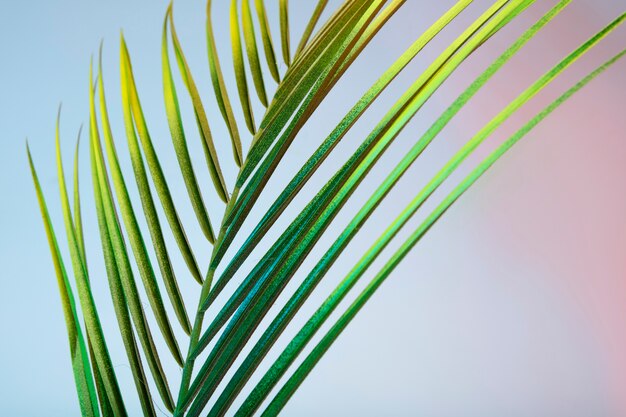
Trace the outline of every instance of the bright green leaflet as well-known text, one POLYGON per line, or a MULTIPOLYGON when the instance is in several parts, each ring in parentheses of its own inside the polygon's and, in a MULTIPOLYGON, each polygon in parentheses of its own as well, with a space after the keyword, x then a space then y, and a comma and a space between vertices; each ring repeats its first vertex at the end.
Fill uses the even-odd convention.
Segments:
POLYGON ((276 62, 275 54, 267 17, 264 2, 263 0, 254 0, 260 27, 263 45, 268 67, 272 76, 277 83, 280 83, 280 76, 276 62))
POLYGON ((92 377, 87 350, 77 314, 75 301, 59 249, 55 233, 49 215, 46 203, 27 143, 26 148, 31 173, 51 253, 67 330, 71 362, 81 412, 82 416, 99 416, 98 405, 98 400, 92 377))

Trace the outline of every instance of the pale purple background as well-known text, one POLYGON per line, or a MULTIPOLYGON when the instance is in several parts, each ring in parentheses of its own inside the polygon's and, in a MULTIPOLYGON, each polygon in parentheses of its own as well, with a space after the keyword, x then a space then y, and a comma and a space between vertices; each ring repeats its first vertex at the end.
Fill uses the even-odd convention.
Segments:
MULTIPOLYGON (((285 409, 289 416, 459 416, 622 416, 626 414, 626 235, 624 178, 626 173, 625 109, 626 61, 622 61, 583 90, 534 130, 464 196, 401 265, 331 349, 285 409)), ((62 133, 68 166, 78 125, 87 121, 88 62, 104 38, 105 77, 114 132, 126 172, 130 175, 121 114, 117 63, 120 27, 127 37, 148 122, 184 218, 200 259, 206 259, 210 249, 196 229, 173 153, 164 116, 161 85, 160 30, 167 2, 30 1, 3 1, 1 34, 0 97, 0 189, 1 271, 0 414, 10 416, 59 416, 78 415, 65 331, 53 270, 26 163, 23 140, 28 135, 57 231, 63 230, 58 202, 53 149, 54 118, 59 101, 63 101, 62 133)), ((371 219, 304 308, 297 322, 302 323, 380 232, 456 149, 537 77, 626 8, 623 0, 577 0, 502 70, 440 136, 371 219)), ((303 130, 257 207, 266 208, 293 173, 360 95, 396 57, 452 3, 408 0, 303 130)), ((557 2, 540 0, 462 66, 402 133, 296 275, 301 278, 382 179, 429 124, 515 37, 557 2)), ((401 93, 453 38, 491 2, 477 0, 414 61, 357 125, 296 201, 302 204, 323 184, 340 161, 348 156, 401 93)), ((141 412, 116 325, 100 257, 86 149, 82 148, 82 191, 92 280, 117 373, 133 416, 141 412)), ((203 2, 177 2, 174 8, 178 31, 210 116, 227 182, 232 187, 234 172, 227 136, 213 99, 206 59, 203 2)), ((626 30, 621 27, 506 123, 479 152, 481 156, 586 73, 625 46, 626 30)), ((210 188, 187 98, 181 100, 194 159, 214 223, 219 221, 223 207, 210 188)), ((226 1, 215 9, 218 46, 232 100, 237 103, 228 52, 226 1)), ((198 290, 178 255, 172 255, 190 312, 195 309, 198 290)), ((315 2, 290 1, 294 46, 315 2)), ((276 0, 268 3, 276 49, 279 50, 276 0)), ((180 371, 166 359, 170 384, 176 393, 180 371)), ((297 212, 292 207, 278 224, 284 226, 297 212)), ((260 250, 273 242, 277 232, 268 234, 260 250)), ((400 240, 418 224, 419 215, 402 234, 400 240)), ((383 264, 377 262, 356 290, 383 264)), ((247 227, 264 212, 257 208, 247 227)), ((465 173, 478 158, 461 167, 465 173)), ((293 335, 299 326, 291 326, 286 335, 293 335)), ((136 196, 134 181, 129 180, 131 191, 136 196)), ((272 92, 275 84, 265 75, 272 92)))

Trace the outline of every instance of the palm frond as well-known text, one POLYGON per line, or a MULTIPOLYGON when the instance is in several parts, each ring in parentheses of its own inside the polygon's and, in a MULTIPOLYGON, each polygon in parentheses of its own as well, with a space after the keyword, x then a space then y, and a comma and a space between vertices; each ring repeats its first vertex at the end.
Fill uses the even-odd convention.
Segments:
MULTIPOLYGON (((438 135, 504 65, 572 2, 561 0, 509 45, 454 101, 412 145, 330 245, 325 246, 311 269, 298 278, 300 269, 351 198, 387 150, 429 99, 476 51, 533 4, 533 0, 495 0, 420 73, 351 154, 301 208, 297 206, 294 219, 283 227, 277 222, 355 124, 420 52, 472 4, 472 0, 459 0, 416 39, 363 94, 280 191, 270 207, 259 207, 262 196, 301 130, 369 44, 403 6, 406 0, 346 0, 320 25, 328 0, 317 1, 292 55, 288 0, 279 0, 277 22, 270 21, 264 0, 243 0, 226 3, 230 34, 214 34, 212 0, 206 2, 207 54, 214 98, 229 136, 237 175, 232 191, 228 190, 203 99, 175 28, 172 3, 167 8, 162 26, 161 55, 165 110, 173 147, 195 219, 182 218, 165 171, 158 143, 153 142, 143 110, 128 45, 122 35, 120 45, 120 82, 125 135, 141 211, 127 187, 129 176, 123 172, 108 113, 101 53, 96 84, 90 67, 89 114, 89 141, 93 195, 103 258, 116 319, 143 415, 155 416, 159 401, 175 416, 226 415, 248 416, 257 412, 286 375, 285 379, 261 415, 276 416, 322 357, 393 270, 451 206, 503 155, 561 104, 626 54, 624 50, 591 72, 527 122, 465 176, 406 239, 309 352, 290 376, 286 373, 351 290, 429 198, 497 128, 624 21, 626 14, 622 14, 531 84, 473 136, 440 169, 415 196, 360 258, 352 253, 354 266, 267 368, 261 366, 300 309, 370 217, 438 135), (170 45, 192 109, 213 188, 225 205, 219 228, 214 228, 201 188, 192 163, 170 59, 170 45), (230 38, 235 82, 250 145, 248 152, 242 149, 242 138, 226 86, 216 44, 230 38), (161 337, 183 374, 167 376, 162 362, 172 358, 159 355, 133 271, 137 269, 161 337), (197 309, 191 314, 179 286, 179 277, 188 274, 200 284, 197 309), (199 259, 185 230, 198 226, 213 248, 209 259, 199 259), (275 316, 268 316, 287 287, 294 280, 299 285, 275 316), (172 321, 172 313, 186 336, 187 355, 183 357, 172 321), (271 33, 280 33, 280 50, 286 69, 281 76, 271 33), (171 248, 159 216, 161 208, 175 241, 171 248), (275 236, 268 249, 252 258, 262 240, 275 236), (187 266, 179 271, 170 254, 178 251, 187 266), (265 71, 279 84, 270 98, 265 71), (263 215, 247 230, 244 226, 258 209, 263 215), (169 384, 174 376, 181 379, 175 398, 169 384), (247 395, 236 402, 256 375, 260 376, 247 395), (251 102, 248 71, 259 103, 251 102), (256 119, 253 110, 260 103, 267 111, 256 119), (164 286, 173 314, 162 298, 160 284, 164 286), (245 262, 253 263, 247 275, 240 274, 245 262), (151 245, 144 239, 143 221, 149 232, 151 245), (151 261, 153 254, 159 267, 155 272, 151 261), (244 243, 232 249, 239 237, 244 243), (126 238, 134 255, 131 261, 126 238), (233 282, 233 292, 224 294, 233 282), (200 268, 208 264, 204 277, 200 268), (150 394, 153 385, 159 396, 150 394)), ((71 360, 82 415, 125 416, 127 411, 111 361, 90 284, 87 262, 88 255, 82 221, 77 142, 74 161, 72 210, 63 171, 59 127, 57 119, 56 147, 61 206, 80 306, 79 313, 28 147, 27 154, 53 261, 69 339, 71 360), (83 336, 79 315, 83 317, 87 340, 83 336)))

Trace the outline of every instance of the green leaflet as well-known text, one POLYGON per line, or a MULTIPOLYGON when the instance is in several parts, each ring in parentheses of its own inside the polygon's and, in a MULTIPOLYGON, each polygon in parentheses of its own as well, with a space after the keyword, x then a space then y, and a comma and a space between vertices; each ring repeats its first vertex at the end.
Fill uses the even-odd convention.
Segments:
POLYGON ((255 7, 260 26, 262 40, 268 67, 272 76, 277 83, 280 83, 280 77, 277 66, 273 44, 270 31, 264 3, 264 0, 255 0, 255 7))
MULTIPOLYGON (((118 159, 112 135, 104 93, 102 72, 99 77, 99 101, 105 147, 111 169, 113 184, 119 203, 123 221, 127 229, 130 242, 147 295, 158 325, 166 343, 176 361, 182 366, 182 359, 163 301, 147 251, 145 244, 132 204, 121 168, 118 159)), ((99 135, 95 135, 92 140, 98 140, 96 150, 100 150, 99 135)), ((95 99, 90 105, 95 117, 95 99)), ((102 159, 102 165, 104 173, 104 159, 102 159)), ((106 190, 105 185, 101 185, 102 190, 106 190)))
POLYGON ((260 101, 266 107, 268 106, 268 102, 263 79, 262 72, 260 65, 259 57, 252 18, 252 14, 250 8, 249 0, 242 0, 242 25, 246 50, 254 84, 260 101))
POLYGON ((96 116, 94 90, 90 94, 90 129, 91 149, 94 154, 94 162, 92 166, 92 176, 98 179, 98 186, 103 204, 109 240, 112 246, 118 272, 128 307, 146 358, 160 395, 166 405, 171 402, 171 396, 165 375, 143 310, 143 306, 139 296, 121 227, 113 200, 112 190, 108 179, 103 152, 101 146, 96 116))
POLYGON ((98 371, 96 358, 91 342, 87 336, 87 346, 89 353, 90 362, 91 362, 94 373, 95 384, 96 390, 100 404, 100 408, 102 412, 103 417, 113 416, 113 411, 109 400, 107 396, 103 380, 100 372, 98 371))
POLYGON ((291 63, 290 54, 290 41, 289 32, 288 9, 288 0, 279 0, 279 16, 280 20, 281 42, 282 53, 284 62, 288 67, 291 63))
POLYGON ((85 342, 79 322, 74 297, 61 256, 53 226, 51 222, 46 203, 32 159, 28 144, 26 144, 26 150, 31 173, 51 254, 58 286, 67 331, 72 367, 79 403, 82 416, 99 416, 98 403, 85 342))
MULTIPOLYGON (((184 260, 194 279, 201 284, 203 280, 180 219, 176 209, 164 174, 149 133, 140 102, 132 70, 132 66, 126 43, 122 36, 121 59, 121 70, 122 78, 127 84, 129 105, 132 115, 150 171, 158 195, 162 204, 163 209, 184 260)), ((127 116, 130 121, 130 113, 127 116)))
POLYGON ((254 135, 256 131, 253 112, 251 107, 244 65, 241 38, 237 8, 237 0, 231 0, 230 13, 230 34, 232 46, 234 71, 236 79, 237 87, 245 121, 249 131, 254 135))
POLYGON ((333 35, 328 33, 334 32, 340 26, 339 19, 343 18, 347 12, 350 12, 351 8, 354 7, 358 0, 345 0, 335 11, 319 30, 313 38, 303 50, 298 55, 290 67, 287 69, 286 76, 290 74, 293 70, 300 67, 305 60, 310 59, 314 54, 313 50, 317 49, 324 43, 331 39, 333 35))
MULTIPOLYGON (((79 147, 81 134, 83 126, 81 125, 78 132, 75 150, 73 172, 73 176, 74 182, 73 186, 74 210, 74 220, 73 225, 76 233, 76 237, 79 245, 80 255, 86 266, 87 264, 86 252, 82 224, 82 217, 80 201, 79 180, 79 147)), ((100 400, 100 404, 103 416, 112 416, 111 406, 107 398, 102 377, 98 368, 92 345, 87 336, 87 347, 95 381, 95 386, 98 397, 100 400)), ((57 137, 58 135, 58 125, 57 127, 57 137)))
POLYGON ((177 61, 182 78, 186 86, 191 99, 200 135, 202 139, 201 141, 212 180, 219 197, 226 203, 228 200, 228 193, 219 162, 216 150, 214 145, 207 118, 200 96, 185 58, 174 26, 172 10, 172 4, 169 5, 166 17, 169 16, 170 22, 170 29, 177 61))
POLYGON ((90 142, 90 151, 94 194, 103 254, 105 262, 111 297, 120 331, 139 398, 144 415, 156 416, 147 381, 137 347, 126 302, 126 297, 122 286, 108 229, 110 227, 107 223, 101 191, 100 182, 106 181, 102 176, 96 166, 95 158, 94 141, 90 142))
POLYGON ((224 84, 223 76, 217 53, 214 34, 212 29, 211 8, 212 0, 207 0, 206 15, 207 50, 209 65, 213 87, 215 92, 215 96, 223 118, 226 123, 231 139, 233 154, 237 166, 241 166, 243 162, 243 154, 241 142, 237 126, 232 109, 226 88, 224 84))
POLYGON ((315 27, 318 22, 320 17, 328 2, 328 0, 319 0, 307 25, 303 33, 295 53, 296 61, 300 53, 307 45, 307 41, 308 42, 315 27))
MULTIPOLYGON (((401 261, 424 235, 463 193, 508 150, 536 125, 573 94, 606 69, 625 54, 624 50, 590 74, 552 103, 519 130, 485 159, 453 190, 400 247, 366 287, 316 346, 285 384, 270 403, 262 415, 267 416, 277 415, 311 370, 341 333, 351 320, 401 261)), ((313 317, 317 317, 324 309, 329 308, 345 289, 351 286, 347 279, 353 276, 348 276, 313 317)), ((277 362, 287 358, 282 355, 277 362)), ((284 352, 294 348, 290 345, 284 352)), ((236 415, 246 415, 247 411, 236 415)), ((244 410, 243 406, 240 411, 244 410)))
POLYGON ((167 47, 167 24, 168 14, 164 20, 162 42, 162 60, 163 82, 164 97, 166 113, 174 147, 181 171, 196 217, 205 236, 212 244, 215 238, 212 226, 203 201, 202 197, 191 162, 191 160, 187 146, 176 92, 171 72, 167 47))
POLYGON ((86 264, 86 254, 84 238, 82 226, 82 217, 80 201, 79 180, 79 145, 83 126, 81 125, 78 132, 75 150, 73 170, 73 177, 74 181, 73 186, 74 210, 74 226, 79 247, 82 257, 86 264))
MULTIPOLYGON (((82 217, 80 200, 79 179, 79 147, 82 128, 82 123, 78 132, 75 150, 73 171, 74 185, 73 195, 74 197, 74 226, 82 258, 85 264, 87 264, 86 252, 82 224, 82 217)), ((110 403, 107 397, 106 392, 100 371, 98 369, 97 363, 91 342, 87 336, 87 347, 89 352, 89 356, 93 371, 95 382, 96 391, 100 400, 100 405, 103 416, 107 417, 113 415, 110 403)))
MULTIPOLYGON (((186 310, 171 263, 153 198, 138 141, 131 106, 130 77, 128 57, 126 48, 122 46, 120 73, 124 121, 125 121, 127 141, 134 173, 145 217, 148 225, 160 270, 168 294, 176 315, 184 331, 188 334, 190 333, 190 325, 186 310)), ((99 86, 101 97, 105 96, 102 75, 99 79, 99 86)), ((142 130, 147 126, 139 125, 144 137, 146 136, 147 130, 142 130)), ((169 197, 169 191, 165 185, 165 189, 169 197)), ((165 180, 161 173, 160 179, 165 180)), ((102 67, 100 62, 100 72, 102 67)), ((148 136, 146 141, 150 141, 148 136)), ((164 183, 159 185, 163 187, 164 183)))

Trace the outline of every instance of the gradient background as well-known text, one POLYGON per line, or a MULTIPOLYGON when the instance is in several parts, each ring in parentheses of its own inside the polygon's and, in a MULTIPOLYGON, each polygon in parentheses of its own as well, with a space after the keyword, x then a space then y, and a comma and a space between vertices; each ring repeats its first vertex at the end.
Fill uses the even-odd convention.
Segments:
MULTIPOLYGON (((287 416, 626 416, 626 194, 624 184, 626 169, 626 60, 622 60, 545 120, 472 188, 426 236, 333 346, 285 409, 287 416)), ((117 70, 119 30, 123 28, 131 50, 138 86, 153 137, 180 208, 199 260, 208 257, 210 248, 196 229, 178 170, 165 121, 161 86, 160 34, 166 1, 4 1, 0 32, 0 168, 0 252, 1 260, 0 299, 0 414, 8 416, 66 416, 79 414, 56 283, 25 157, 24 138, 28 136, 57 231, 63 230, 58 201, 53 148, 54 121, 59 100, 63 102, 62 131, 66 164, 70 164, 77 127, 87 120, 88 62, 102 38, 105 43, 105 78, 114 133, 126 172, 130 175, 122 121, 117 70)), ((453 152, 531 82, 625 9, 624 0, 576 0, 502 69, 442 133, 375 214, 327 276, 280 343, 288 339, 376 237, 453 152)), ((431 2, 408 0, 314 115, 288 153, 280 175, 275 175, 247 224, 248 231, 298 167, 380 73, 454 1, 431 2)), ((393 166, 433 119, 517 36, 557 1, 538 1, 475 54, 438 91, 394 143, 296 275, 301 278, 393 166)), ((295 201, 303 204, 330 177, 333 167, 346 158, 403 91, 452 39, 491 2, 477 1, 419 55, 355 127, 295 201)), ((213 99, 205 53, 204 4, 178 1, 174 9, 177 28, 210 117, 228 184, 232 187, 235 172, 224 127, 213 99)), ((118 334, 102 265, 85 146, 82 152, 82 188, 91 276, 118 377, 128 398, 130 415, 139 415, 132 379, 118 334)), ((477 160, 578 79, 625 46, 626 28, 620 28, 508 121, 460 171, 467 172, 477 160)), ((223 206, 211 192, 188 102, 178 82, 189 140, 214 225, 219 222, 223 206)), ((226 2, 216 2, 215 20, 220 56, 235 107, 237 103, 228 52, 226 2)), ((198 290, 172 245, 170 250, 189 311, 194 311, 198 290)), ((294 47, 314 2, 291 1, 292 42, 294 47)), ((171 387, 176 393, 180 370, 165 360, 171 387)), ((278 48, 276 1, 268 4, 275 44, 278 48)), ((286 212, 278 223, 284 226, 295 216, 297 205, 286 212)), ((406 229, 394 247, 424 218, 422 213, 406 229)), ((268 234, 256 254, 275 240, 276 232, 268 234)), ((354 293, 383 265, 377 262, 354 293)), ((241 273, 246 272, 261 255, 253 255, 241 273)), ((130 190, 136 195, 135 181, 128 177, 130 190)), ((295 288, 292 282, 278 304, 295 288)), ((447 189, 462 177, 456 174, 447 189)))

